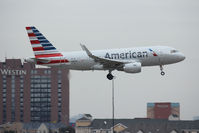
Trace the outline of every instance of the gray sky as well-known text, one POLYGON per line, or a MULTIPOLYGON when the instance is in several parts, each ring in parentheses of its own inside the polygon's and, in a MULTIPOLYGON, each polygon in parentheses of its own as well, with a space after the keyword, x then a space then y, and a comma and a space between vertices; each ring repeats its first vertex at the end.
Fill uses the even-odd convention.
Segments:
MULTIPOLYGON (((114 73, 117 77, 115 81, 115 115, 119 118, 123 118, 146 117, 146 102, 179 102, 181 107, 181 119, 191 119, 195 116, 199 115, 199 87, 198 77, 199 59, 198 53, 199 45, 199 1, 197 0, 100 0, 33 0, 0 0, 0 60, 4 61, 5 55, 9 58, 25 58, 33 55, 26 31, 24 26, 35 26, 53 43, 55 47, 62 51, 72 51, 81 50, 79 43, 86 44, 89 49, 93 50, 100 49, 159 45, 165 45, 177 48, 186 55, 186 60, 182 62, 164 67, 166 74, 163 78, 160 74, 159 67, 147 67, 142 69, 142 73, 136 74, 130 74, 114 71, 114 73)), ((101 71, 89 72, 71 71, 70 76, 70 112, 71 116, 81 113, 90 113, 96 118, 111 118, 111 82, 106 79, 107 72, 101 71)))

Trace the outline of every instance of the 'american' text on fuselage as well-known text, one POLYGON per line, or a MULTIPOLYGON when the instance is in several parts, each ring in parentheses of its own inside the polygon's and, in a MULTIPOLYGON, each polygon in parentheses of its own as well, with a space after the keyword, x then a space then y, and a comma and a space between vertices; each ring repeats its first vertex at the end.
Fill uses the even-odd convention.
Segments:
POLYGON ((148 57, 148 52, 147 51, 139 52, 134 52, 130 51, 125 53, 124 52, 120 53, 106 53, 105 58, 112 59, 124 59, 139 58, 143 58, 148 57))

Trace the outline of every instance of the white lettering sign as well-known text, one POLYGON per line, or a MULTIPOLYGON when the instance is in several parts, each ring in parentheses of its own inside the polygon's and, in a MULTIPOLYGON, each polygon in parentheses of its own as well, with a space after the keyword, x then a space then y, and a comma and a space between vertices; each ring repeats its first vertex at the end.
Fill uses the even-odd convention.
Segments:
POLYGON ((26 73, 26 70, 18 70, 4 69, 0 69, 1 74, 4 75, 26 75, 27 71, 26 73))
POLYGON ((157 107, 162 108, 168 108, 170 106, 166 105, 157 105, 157 107))

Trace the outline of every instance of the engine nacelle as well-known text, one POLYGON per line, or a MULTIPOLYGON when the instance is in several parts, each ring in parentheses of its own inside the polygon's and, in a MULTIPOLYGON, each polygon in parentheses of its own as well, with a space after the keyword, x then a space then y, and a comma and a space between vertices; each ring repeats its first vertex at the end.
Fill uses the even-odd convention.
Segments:
POLYGON ((124 65, 123 70, 124 72, 129 73, 137 73, 141 72, 141 63, 140 62, 137 62, 133 63, 129 63, 124 65))

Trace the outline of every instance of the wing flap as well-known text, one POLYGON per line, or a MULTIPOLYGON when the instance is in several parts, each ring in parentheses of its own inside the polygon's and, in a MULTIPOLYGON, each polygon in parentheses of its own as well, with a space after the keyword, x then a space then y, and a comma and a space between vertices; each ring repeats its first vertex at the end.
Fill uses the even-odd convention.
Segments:
POLYGON ((104 66, 104 68, 114 68, 114 69, 118 67, 122 67, 124 64, 124 62, 119 62, 121 61, 107 59, 99 57, 94 55, 89 51, 85 45, 81 44, 80 45, 85 52, 86 52, 89 57, 93 59, 97 62, 98 62, 104 66))

